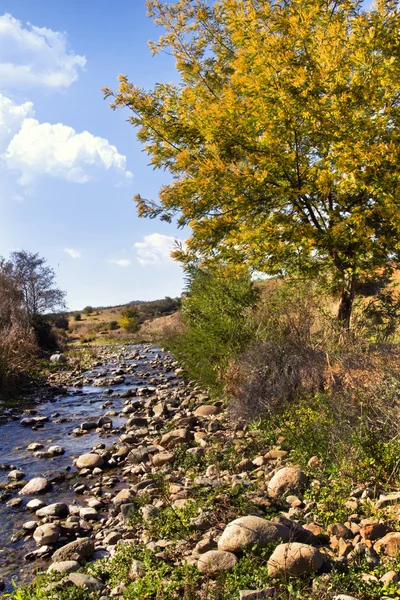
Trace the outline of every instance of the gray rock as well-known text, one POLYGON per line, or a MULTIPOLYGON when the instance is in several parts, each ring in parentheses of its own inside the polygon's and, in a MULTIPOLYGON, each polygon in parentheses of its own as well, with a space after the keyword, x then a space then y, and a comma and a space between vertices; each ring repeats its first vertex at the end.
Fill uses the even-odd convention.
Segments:
POLYGON ((47 492, 51 486, 49 482, 45 478, 41 477, 36 477, 31 480, 20 490, 19 495, 31 495, 43 493, 47 492))
POLYGON ((79 573, 71 572, 68 577, 68 581, 72 582, 76 587, 85 588, 90 592, 97 591, 101 591, 105 585, 101 581, 95 578, 84 573, 79 573))
POLYGON ((39 509, 35 513, 37 517, 41 518, 51 516, 51 517, 66 518, 69 513, 69 508, 67 504, 63 503, 54 503, 39 509))
POLYGON ((36 521, 26 521, 22 526, 23 529, 28 532, 33 532, 39 525, 40 524, 36 521))
POLYGON ((56 353, 50 356, 50 362, 58 364, 65 363, 67 362, 67 360, 66 356, 60 353, 56 353))
POLYGON ((163 435, 161 441, 161 446, 162 446, 168 449, 173 448, 178 445, 189 441, 191 436, 190 435, 190 431, 186 428, 182 428, 180 429, 176 429, 169 432, 163 435))
POLYGON ((97 422, 91 421, 87 421, 82 423, 81 422, 80 428, 81 430, 86 431, 92 430, 97 428, 97 422))
POLYGON ((269 542, 279 540, 288 541, 290 537, 290 532, 288 528, 280 524, 276 524, 256 516, 246 516, 236 519, 227 525, 218 543, 218 549, 230 552, 240 552, 247 548, 257 544, 261 546, 266 546, 269 542))
POLYGON ((78 571, 81 567, 78 561, 72 560, 68 560, 66 561, 62 561, 51 564, 47 570, 48 573, 69 573, 78 571))
POLYGON ((80 518, 84 520, 89 521, 97 520, 99 517, 98 513, 95 508, 85 507, 80 509, 79 514, 80 518))
POLYGON ((87 468, 89 469, 93 469, 97 467, 102 467, 104 464, 104 459, 100 455, 93 453, 87 453, 80 456, 76 461, 76 465, 78 469, 83 469, 87 468))
POLYGON ((35 511, 47 505, 41 500, 39 499, 32 499, 26 504, 26 508, 31 511, 35 511))
POLYGON ((22 498, 14 498, 10 500, 5 504, 10 508, 19 508, 22 504, 23 501, 22 498))
POLYGON ((54 544, 57 542, 60 535, 60 530, 58 526, 54 524, 47 523, 36 528, 34 532, 33 537, 36 543, 41 546, 50 544, 54 544))
POLYGON ((25 417, 20 420, 20 425, 23 427, 30 427, 34 426, 36 422, 34 418, 25 417))
POLYGON ((37 443, 33 443, 29 445, 26 450, 29 451, 36 451, 41 449, 44 448, 43 444, 37 443))
POLYGON ((137 512, 137 507, 135 503, 126 503, 128 504, 123 504, 120 506, 120 510, 123 522, 127 524, 136 516, 137 512))
POLYGON ((17 481, 22 480, 25 476, 25 475, 22 471, 18 470, 13 470, 8 473, 8 479, 17 481))
POLYGON ((103 415, 105 416, 100 417, 97 422, 97 426, 100 427, 108 426, 108 427, 112 428, 113 424, 112 420, 109 416, 103 415))
POLYGON ((308 483, 308 479, 304 472, 300 468, 294 467, 285 467, 281 469, 273 476, 268 485, 268 492, 271 498, 278 498, 286 494, 291 493, 296 494, 304 490, 308 483))
POLYGON ((219 414, 221 412, 221 408, 214 405, 201 405, 194 411, 194 415, 197 416, 211 416, 219 414))
POLYGON ((400 492, 396 492, 386 495, 380 495, 379 499, 377 500, 375 504, 375 508, 378 510, 386 506, 394 504, 399 504, 400 502, 400 492))
POLYGON ((174 460, 174 456, 172 453, 164 452, 165 453, 161 453, 155 454, 152 458, 152 462, 155 467, 161 467, 166 464, 170 463, 174 460))
POLYGON ((94 543, 91 539, 87 538, 79 538, 72 542, 71 542, 60 548, 53 554, 52 558, 52 562, 57 562, 69 560, 78 560, 78 562, 82 562, 91 557, 94 551, 94 543))
POLYGON ((199 559, 197 565, 199 571, 210 576, 217 575, 218 573, 232 570, 236 566, 237 560, 236 555, 230 552, 216 550, 212 550, 202 555, 199 559))
POLYGON ((55 446, 50 446, 47 451, 47 453, 51 456, 60 456, 64 454, 65 452, 65 451, 62 447, 58 445, 53 445, 55 446))
POLYGON ((279 545, 273 552, 268 561, 268 575, 271 577, 302 576, 300 575, 315 573, 321 568, 324 562, 324 558, 320 551, 314 547, 296 542, 292 542, 279 545))
POLYGON ((147 522, 157 517, 159 513, 159 509, 155 507, 152 505, 145 505, 140 508, 140 511, 142 514, 143 521, 147 522))

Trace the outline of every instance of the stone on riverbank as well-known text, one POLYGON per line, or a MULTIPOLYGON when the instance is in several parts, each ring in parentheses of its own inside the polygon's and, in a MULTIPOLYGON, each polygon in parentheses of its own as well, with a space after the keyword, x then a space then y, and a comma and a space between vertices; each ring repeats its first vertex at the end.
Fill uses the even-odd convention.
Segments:
POLYGON ((223 572, 229 571, 233 569, 237 562, 237 557, 233 553, 224 551, 212 550, 202 555, 199 559, 197 565, 198 569, 200 572, 211 576, 223 572))
POLYGON ((45 493, 50 489, 51 485, 48 480, 42 477, 36 477, 31 480, 20 490, 19 495, 31 495, 45 493))
POLYGON ((257 544, 261 546, 266 546, 269 542, 277 540, 288 541, 290 536, 290 532, 288 528, 280 524, 276 524, 256 516, 247 516, 236 519, 227 525, 218 543, 218 549, 223 551, 234 552, 240 552, 247 548, 257 544))
POLYGON ((93 453, 87 453, 80 456, 76 461, 76 465, 78 469, 82 469, 86 468, 90 469, 99 468, 104 465, 104 459, 100 455, 93 453))
POLYGON ((52 562, 60 562, 70 560, 76 560, 79 562, 84 562, 91 557, 94 551, 94 542, 89 538, 79 538, 72 542, 71 542, 60 548, 53 554, 52 558, 52 562))
POLYGON ((299 467, 284 467, 277 472, 272 478, 268 484, 268 493, 271 498, 278 498, 289 493, 296 494, 304 490, 308 483, 308 479, 304 472, 299 467))
POLYGON ((324 558, 320 551, 314 547, 296 542, 280 544, 270 557, 268 561, 268 573, 270 577, 300 576, 306 574, 311 574, 320 570, 324 562, 324 558))

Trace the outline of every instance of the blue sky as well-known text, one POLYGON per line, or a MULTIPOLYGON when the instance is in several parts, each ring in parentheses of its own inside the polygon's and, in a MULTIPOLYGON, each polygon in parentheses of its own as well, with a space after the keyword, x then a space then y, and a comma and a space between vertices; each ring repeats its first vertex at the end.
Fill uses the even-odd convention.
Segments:
POLYGON ((127 112, 111 110, 101 94, 101 88, 107 85, 116 90, 118 73, 127 74, 130 80, 146 88, 152 87, 155 82, 177 80, 173 61, 165 55, 152 57, 147 45, 148 39, 156 39, 160 32, 146 15, 145 0, 125 0, 115 3, 103 0, 0 0, 0 255, 7 257, 12 250, 22 248, 43 255, 55 270, 60 287, 66 290, 69 309, 79 309, 88 304, 97 305, 119 304, 135 299, 151 299, 181 294, 182 286, 182 269, 170 259, 169 254, 174 238, 183 239, 188 234, 159 221, 139 219, 132 199, 134 194, 154 198, 168 175, 148 167, 148 158, 136 138, 134 129, 126 122, 127 112))

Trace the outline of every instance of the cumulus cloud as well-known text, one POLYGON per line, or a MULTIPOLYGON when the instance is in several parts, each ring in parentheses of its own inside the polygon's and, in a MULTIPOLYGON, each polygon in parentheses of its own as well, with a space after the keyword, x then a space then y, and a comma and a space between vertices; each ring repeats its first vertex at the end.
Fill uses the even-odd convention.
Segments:
POLYGON ((42 28, 34 26, 29 23, 25 26, 11 15, 6 13, 0 17, 0 88, 5 89, 21 90, 37 87, 44 87, 56 89, 68 87, 77 80, 80 71, 86 65, 86 58, 68 50, 66 34, 62 32, 57 32, 47 28, 42 28))
POLYGON ((174 262, 170 256, 176 242, 184 242, 172 236, 155 233, 145 236, 144 237, 144 242, 135 242, 134 247, 137 253, 137 259, 140 264, 144 266, 149 265, 163 265, 174 262))
POLYGON ((16 104, 10 99, 0 93, 0 153, 6 149, 9 142, 12 138, 19 130, 23 122, 26 118, 34 116, 33 104, 29 101, 19 105, 16 104))
POLYGON ((80 251, 77 250, 72 248, 65 248, 64 251, 68 254, 74 259, 82 257, 80 251))
POLYGON ((33 114, 33 107, 31 103, 27 103, 17 106, 10 100, 1 95, 0 100, 0 149, 2 140, 6 148, 2 155, 2 159, 7 167, 19 173, 21 186, 31 184, 38 176, 46 175, 77 183, 84 183, 89 181, 102 179, 105 172, 113 179, 116 184, 132 178, 132 173, 126 169, 126 157, 118 152, 116 147, 103 138, 95 136, 87 131, 78 133, 72 128, 60 123, 56 124, 42 123, 28 115, 33 114), (6 146, 14 128, 18 128, 18 124, 21 126, 6 146))
POLYGON ((121 267, 129 267, 131 263, 131 261, 127 259, 117 259, 113 260, 109 260, 106 262, 117 265, 121 267))

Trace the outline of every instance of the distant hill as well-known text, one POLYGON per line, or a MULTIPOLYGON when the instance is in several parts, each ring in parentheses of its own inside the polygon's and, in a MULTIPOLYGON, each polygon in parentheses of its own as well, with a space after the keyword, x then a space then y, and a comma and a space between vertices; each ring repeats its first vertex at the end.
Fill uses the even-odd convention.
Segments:
MULTIPOLYGON (((175 298, 165 297, 165 298, 152 301, 135 301, 122 305, 103 307, 88 307, 92 310, 88 311, 86 306, 82 311, 75 311, 68 313, 68 327, 71 338, 83 342, 88 341, 92 341, 98 337, 103 337, 107 335, 113 337, 120 337, 129 336, 119 325, 123 310, 127 307, 135 307, 138 313, 140 329, 137 335, 138 336, 146 323, 146 331, 156 330, 157 326, 149 328, 148 323, 161 317, 169 317, 174 314, 180 309, 181 303, 181 298, 175 298)), ((130 334, 130 338, 136 335, 130 334)))

